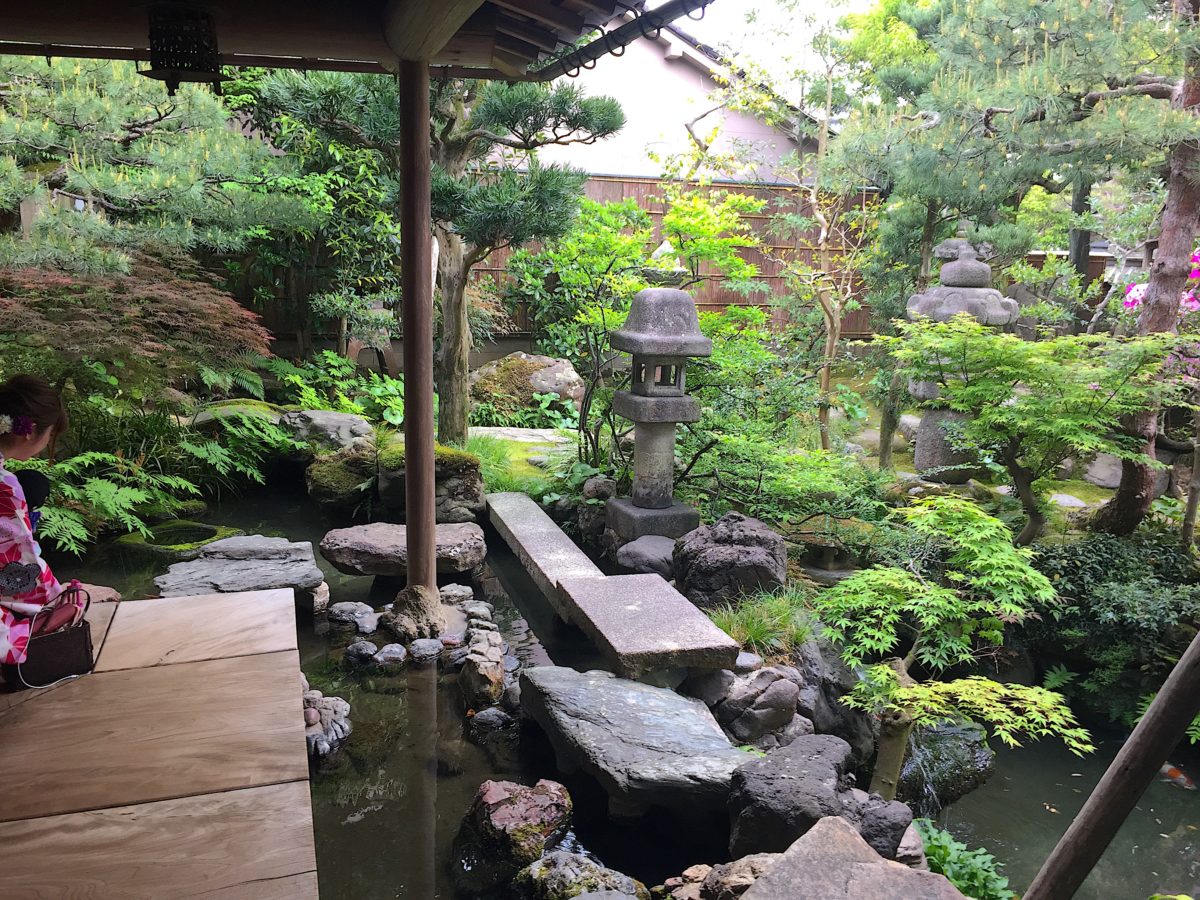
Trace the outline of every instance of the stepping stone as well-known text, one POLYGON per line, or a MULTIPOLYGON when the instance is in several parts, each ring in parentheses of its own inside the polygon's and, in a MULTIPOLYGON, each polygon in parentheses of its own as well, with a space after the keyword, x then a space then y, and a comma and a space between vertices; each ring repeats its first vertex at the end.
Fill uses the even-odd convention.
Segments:
POLYGON ((582 577, 602 577, 603 573, 592 561, 559 527, 537 503, 524 494, 511 492, 487 494, 487 504, 490 520, 560 617, 569 620, 568 608, 563 603, 557 587, 561 580, 582 577))
POLYGON ((1052 493, 1049 499, 1051 503, 1063 508, 1070 508, 1075 509, 1086 508, 1088 505, 1085 501, 1073 495, 1062 493, 1052 493))
POLYGON ((252 535, 227 538, 207 544, 196 558, 171 565, 166 573, 154 579, 155 584, 163 597, 204 595, 220 593, 237 593, 293 587, 310 606, 317 595, 323 592, 324 574, 316 564, 311 542, 291 542, 284 538, 252 535))
POLYGON ((683 668, 732 669, 740 651, 739 644, 714 625, 708 617, 657 573, 615 576, 566 579, 559 582, 559 595, 570 616, 621 674, 634 678, 649 672, 683 668))
MULTIPOLYGON (((325 535, 320 545, 321 554, 340 571, 349 575, 404 576, 407 572, 407 526, 381 522, 332 530, 325 535)), ((486 546, 482 529, 473 522, 436 525, 437 571, 441 573, 458 573, 473 570, 483 563, 486 553, 486 546)))
POLYGON ((610 796, 610 812, 619 815, 640 814, 653 804, 683 810, 725 811, 733 771, 754 758, 734 748, 704 704, 666 689, 623 679, 606 672, 595 671, 583 673, 565 667, 537 666, 524 669, 520 681, 521 706, 549 736, 562 770, 569 771, 580 768, 597 779, 610 796))

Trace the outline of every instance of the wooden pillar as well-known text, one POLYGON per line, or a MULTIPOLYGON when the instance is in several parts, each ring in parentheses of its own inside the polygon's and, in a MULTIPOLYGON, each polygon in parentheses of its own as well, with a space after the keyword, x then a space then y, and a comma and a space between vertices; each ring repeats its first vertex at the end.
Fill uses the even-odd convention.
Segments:
POLYGON ((400 98, 401 150, 402 319, 405 387, 404 401, 405 465, 408 586, 422 585, 436 591, 436 534, 435 529, 433 333, 431 183, 429 132, 429 72, 426 62, 400 60, 398 76, 400 98))
POLYGON ((1172 750, 1185 736, 1188 725, 1200 711, 1200 637, 1198 633, 1174 668, 1159 693, 1031 884, 1022 900, 1067 900, 1074 896, 1172 750))

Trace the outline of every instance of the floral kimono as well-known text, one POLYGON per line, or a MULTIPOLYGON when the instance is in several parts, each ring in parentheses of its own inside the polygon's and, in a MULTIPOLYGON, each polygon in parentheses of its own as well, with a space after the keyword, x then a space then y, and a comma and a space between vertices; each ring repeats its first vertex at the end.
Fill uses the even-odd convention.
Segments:
MULTIPOLYGON (((0 601, 13 601, 41 605, 55 599, 63 592, 63 588, 43 559, 34 536, 24 492, 17 478, 4 467, 4 458, 0 454, 0 601)), ((0 603, 0 664, 24 663, 32 621, 29 617, 13 611, 0 603)), ((38 633, 45 631, 43 617, 38 617, 38 633)))

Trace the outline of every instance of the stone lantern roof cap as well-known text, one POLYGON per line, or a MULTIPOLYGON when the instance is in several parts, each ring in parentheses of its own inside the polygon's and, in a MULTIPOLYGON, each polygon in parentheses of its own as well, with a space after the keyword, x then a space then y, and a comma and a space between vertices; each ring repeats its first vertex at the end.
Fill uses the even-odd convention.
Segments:
POLYGON ((697 311, 692 296, 683 290, 667 288, 646 288, 634 296, 625 324, 610 336, 610 343, 615 349, 639 355, 706 357, 712 353, 712 341, 700 331, 697 311))

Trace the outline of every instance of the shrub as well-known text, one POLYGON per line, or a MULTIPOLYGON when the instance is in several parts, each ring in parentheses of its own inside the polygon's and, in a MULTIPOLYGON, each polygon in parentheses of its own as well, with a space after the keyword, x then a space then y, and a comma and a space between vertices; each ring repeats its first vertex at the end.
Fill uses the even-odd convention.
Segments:
POLYGON ((918 819, 913 821, 924 842, 926 855, 931 871, 942 874, 964 894, 974 900, 1016 900, 1017 894, 1008 888, 1008 879, 1000 874, 999 865, 992 854, 982 848, 970 849, 963 843, 957 840, 948 832, 938 828, 928 819, 918 819))

